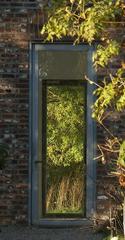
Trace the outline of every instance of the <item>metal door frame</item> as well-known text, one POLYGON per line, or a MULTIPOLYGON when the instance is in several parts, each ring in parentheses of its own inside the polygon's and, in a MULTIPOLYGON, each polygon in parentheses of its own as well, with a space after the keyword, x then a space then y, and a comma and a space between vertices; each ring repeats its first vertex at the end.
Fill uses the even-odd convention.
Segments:
POLYGON ((41 179, 41 173, 38 169, 40 164, 35 164, 36 161, 39 161, 40 157, 38 151, 39 146, 38 145, 38 132, 40 131, 39 127, 38 118, 38 113, 39 91, 38 66, 38 60, 37 51, 40 50, 66 50, 76 51, 80 50, 82 51, 87 50, 88 54, 87 58, 88 66, 88 78, 96 80, 95 73, 92 66, 92 55, 94 50, 94 46, 85 45, 81 44, 76 46, 72 45, 72 43, 57 43, 49 44, 35 43, 35 42, 30 44, 30 85, 29 106, 30 104, 29 113, 29 124, 30 128, 29 141, 29 223, 32 224, 46 226, 62 226, 81 225, 86 219, 91 217, 96 208, 96 162, 94 158, 96 154, 96 128, 95 123, 91 117, 91 106, 94 102, 94 98, 93 94, 94 86, 87 83, 87 104, 86 108, 87 120, 87 127, 86 132, 87 130, 86 151, 86 169, 87 167, 86 174, 87 174, 86 179, 86 218, 76 219, 53 219, 41 218, 39 208, 40 200, 39 202, 40 197, 38 193, 39 186, 39 182, 41 179))

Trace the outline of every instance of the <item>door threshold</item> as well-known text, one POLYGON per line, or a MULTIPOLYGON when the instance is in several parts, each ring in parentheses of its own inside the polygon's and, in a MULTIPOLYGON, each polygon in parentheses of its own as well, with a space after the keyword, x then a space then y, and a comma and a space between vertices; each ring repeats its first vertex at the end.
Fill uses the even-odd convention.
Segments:
POLYGON ((83 227, 92 225, 92 222, 89 220, 85 218, 78 219, 76 218, 63 218, 65 219, 61 218, 62 219, 58 218, 54 219, 50 218, 45 218, 47 219, 42 219, 38 222, 40 223, 35 224, 35 225, 46 228, 65 228, 76 227, 80 227, 84 226, 83 227))

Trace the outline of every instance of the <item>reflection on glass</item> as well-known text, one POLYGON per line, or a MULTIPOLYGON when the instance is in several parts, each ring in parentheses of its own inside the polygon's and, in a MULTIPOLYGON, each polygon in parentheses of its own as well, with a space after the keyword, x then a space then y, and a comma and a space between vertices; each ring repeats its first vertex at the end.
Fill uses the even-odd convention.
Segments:
POLYGON ((72 79, 83 79, 83 75, 86 75, 87 73, 87 60, 86 62, 87 56, 87 51, 78 51, 66 51, 62 50, 64 51, 42 51, 42 55, 40 51, 38 56, 39 58, 39 75, 40 79, 49 79, 53 80, 57 79, 72 79))
POLYGON ((76 86, 73 82, 73 85, 60 85, 62 84, 54 85, 47 85, 47 94, 46 98, 47 104, 47 129, 46 134, 47 138, 46 155, 46 195, 45 197, 46 213, 53 214, 82 214, 84 211, 84 161, 84 156, 85 148, 84 144, 85 134, 85 96, 84 85, 78 84, 78 80, 76 86))

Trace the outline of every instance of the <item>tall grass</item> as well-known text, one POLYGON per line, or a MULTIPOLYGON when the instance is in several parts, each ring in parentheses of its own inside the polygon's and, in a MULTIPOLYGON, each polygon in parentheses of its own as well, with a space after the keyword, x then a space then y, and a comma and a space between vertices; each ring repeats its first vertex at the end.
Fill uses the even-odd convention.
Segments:
POLYGON ((76 173, 73 171, 72 170, 69 174, 69 170, 67 173, 63 174, 63 170, 61 176, 60 173, 51 173, 50 177, 49 177, 47 193, 46 200, 47 213, 82 213, 83 209, 84 195, 84 189, 83 174, 80 173, 80 171, 76 171, 76 173))

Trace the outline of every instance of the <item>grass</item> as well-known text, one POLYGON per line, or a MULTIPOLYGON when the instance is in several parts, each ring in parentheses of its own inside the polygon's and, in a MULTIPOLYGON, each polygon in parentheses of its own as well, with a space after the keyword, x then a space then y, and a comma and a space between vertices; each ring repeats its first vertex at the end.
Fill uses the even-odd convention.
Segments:
POLYGON ((83 212, 83 210, 81 209, 77 209, 63 208, 64 209, 59 209, 49 210, 48 213, 51 214, 82 214, 83 212))

